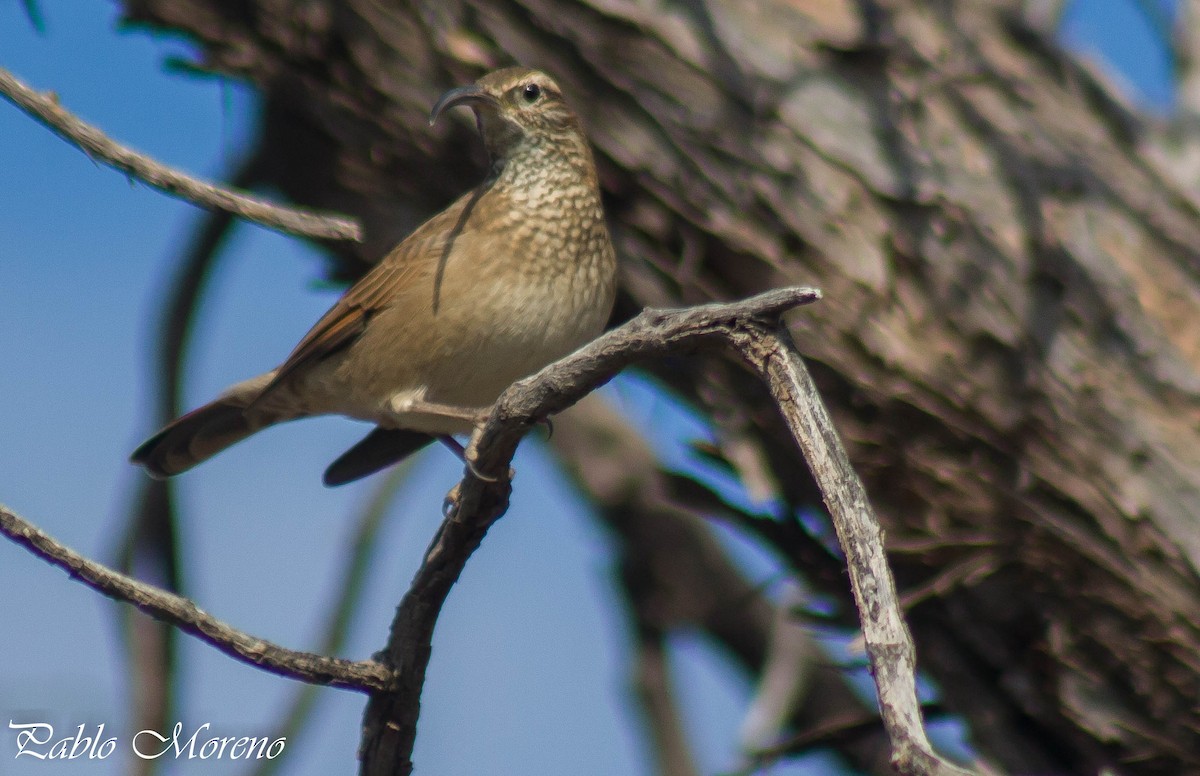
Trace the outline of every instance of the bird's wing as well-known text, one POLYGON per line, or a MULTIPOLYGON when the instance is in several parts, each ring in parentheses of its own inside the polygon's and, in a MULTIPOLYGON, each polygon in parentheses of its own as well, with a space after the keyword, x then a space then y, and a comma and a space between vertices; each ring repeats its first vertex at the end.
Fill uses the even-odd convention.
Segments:
POLYGON ((436 272, 439 262, 444 261, 450 243, 463 231, 473 206, 481 191, 469 193, 426 222, 404 240, 349 289, 318 321, 299 342, 255 401, 255 405, 289 378, 319 362, 352 343, 364 332, 372 316, 391 302, 395 296, 419 275, 436 272))

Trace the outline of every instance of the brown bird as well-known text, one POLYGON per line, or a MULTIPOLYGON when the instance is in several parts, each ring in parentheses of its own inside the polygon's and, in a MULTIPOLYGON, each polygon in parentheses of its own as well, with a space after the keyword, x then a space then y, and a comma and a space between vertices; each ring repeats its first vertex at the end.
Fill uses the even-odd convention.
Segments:
POLYGON ((551 77, 531 69, 509 68, 490 73, 472 85, 448 91, 433 107, 430 124, 452 106, 471 106, 492 163, 486 181, 414 231, 344 294, 302 339, 280 367, 230 387, 214 401, 180 417, 142 444, 130 458, 158 478, 179 474, 265 427, 289 420, 324 414, 339 414, 376 423, 378 427, 333 463, 324 475, 328 486, 355 480, 398 461, 438 437, 457 447, 450 434, 470 432, 474 420, 511 384, 580 347, 600 333, 612 309, 615 287, 615 257, 602 208, 592 153, 579 122, 551 77))

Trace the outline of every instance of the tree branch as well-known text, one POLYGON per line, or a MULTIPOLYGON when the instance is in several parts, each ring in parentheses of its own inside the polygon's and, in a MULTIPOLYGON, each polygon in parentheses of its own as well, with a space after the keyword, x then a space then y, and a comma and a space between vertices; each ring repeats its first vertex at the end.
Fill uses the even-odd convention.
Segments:
POLYGON ((272 229, 299 236, 335 240, 362 241, 361 228, 355 220, 308 210, 277 205, 244 192, 224 188, 196 179, 119 144, 106 136, 100 129, 81 120, 60 106, 54 93, 41 94, 18 80, 7 70, 0 68, 0 95, 92 158, 164 192, 209 209, 223 210, 272 229))
POLYGON ((915 651, 910 633, 902 615, 893 578, 884 549, 882 532, 863 486, 852 466, 815 386, 785 327, 778 326, 775 331, 749 328, 736 333, 735 349, 767 384, 820 489, 847 560, 853 595, 860 613, 865 643, 880 701, 881 715, 893 747, 893 763, 902 774, 968 773, 937 758, 925 734, 915 687, 915 651))
POLYGON ((191 600, 139 581, 82 556, 61 544, 0 504, 0 531, 32 553, 65 570, 74 578, 112 599, 132 604, 148 614, 171 623, 233 657, 276 674, 306 682, 362 691, 385 689, 390 685, 391 673, 386 667, 373 661, 352 661, 290 650, 239 631, 199 609, 191 600))
POLYGON ((682 717, 672 691, 665 633, 640 621, 636 623, 637 635, 634 658, 634 690, 643 715, 646 729, 653 746, 656 767, 654 772, 660 776, 699 776, 700 772, 695 763, 687 738, 682 717))
POLYGON ((562 411, 636 360, 700 349, 728 348, 739 354, 768 383, 823 492, 850 565, 852 584, 881 700, 881 712, 893 746, 893 761, 904 774, 966 774, 934 754, 923 729, 916 695, 914 648, 901 614, 878 523, 821 401, 779 318, 788 310, 821 298, 814 288, 778 289, 737 303, 708 305, 677 311, 648 310, 568 357, 513 385, 502 395, 471 439, 464 477, 447 498, 447 514, 396 614, 382 659, 396 670, 395 690, 372 694, 365 716, 363 745, 360 750, 363 774, 411 774, 420 695, 431 650, 432 631, 447 594, 491 525, 506 511, 511 490, 510 462, 521 437, 541 419, 562 411))

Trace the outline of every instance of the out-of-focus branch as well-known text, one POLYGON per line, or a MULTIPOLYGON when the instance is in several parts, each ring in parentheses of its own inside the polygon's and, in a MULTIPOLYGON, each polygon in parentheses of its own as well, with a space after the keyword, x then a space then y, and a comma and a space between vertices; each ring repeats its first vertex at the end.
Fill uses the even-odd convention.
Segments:
POLYGON ((1200 201, 1200 0, 1181 0, 1169 42, 1173 53, 1175 82, 1175 110, 1168 120, 1149 121, 1140 143, 1142 150, 1163 175, 1174 181, 1188 193, 1194 202, 1200 201))
POLYGON ((652 627, 639 627, 635 649, 634 687, 653 743, 653 751, 657 767, 655 772, 663 776, 700 776, 688 743, 682 718, 671 687, 669 663, 664 633, 652 627))
MULTIPOLYGON (((772 764, 793 755, 822 747, 843 750, 859 739, 870 736, 882 723, 878 714, 867 712, 857 712, 845 714, 832 715, 817 725, 776 744, 751 753, 750 761, 744 770, 738 772, 739 776, 751 776, 767 771, 772 764)), ((926 715, 944 713, 938 705, 926 704, 921 708, 926 715)))
MULTIPOLYGON (((168 728, 175 699, 178 631, 168 623, 145 615, 135 609, 118 606, 117 613, 121 626, 128 678, 131 719, 137 730, 162 730, 168 728)), ((139 477, 128 511, 127 524, 116 553, 116 569, 134 578, 141 579, 177 594, 184 590, 180 560, 173 482, 139 477)), ((160 771, 162 760, 136 758, 130 765, 130 776, 149 776, 160 771)))
POLYGON ((191 600, 139 581, 86 558, 61 544, 8 509, 0 505, 0 531, 32 553, 65 570, 73 577, 108 597, 132 604, 148 614, 171 623, 233 657, 280 675, 306 682, 362 691, 387 687, 391 676, 385 667, 372 661, 350 661, 286 649, 238 630, 202 611, 191 600))
POLYGON ((22 4, 30 23, 38 34, 44 35, 46 30, 44 18, 38 5, 37 0, 22 0, 22 4))
POLYGON ((1177 18, 1172 38, 1175 55, 1175 67, 1177 82, 1177 109, 1183 120, 1195 122, 1200 115, 1200 0, 1181 0, 1177 13, 1177 18))
POLYGON ((738 735, 743 752, 751 754, 775 744, 793 712, 801 703, 810 688, 814 664, 818 662, 817 649, 798 614, 804 595, 796 584, 788 584, 774 612, 767 661, 759 677, 755 696, 744 718, 738 735))
POLYGON ((217 186, 189 176, 115 142, 96 127, 81 120, 62 107, 54 94, 41 94, 21 82, 6 70, 0 68, 0 95, 92 158, 164 192, 206 208, 228 211, 269 228, 303 237, 358 241, 362 239, 361 228, 355 220, 292 207, 276 205, 247 193, 217 186))
POLYGON ((903 774, 965 774, 934 754, 923 729, 915 691, 915 652, 899 609, 894 582, 886 562, 879 525, 802 362, 779 318, 790 309, 820 298, 814 289, 791 288, 771 291, 738 303, 708 305, 676 311, 649 310, 570 356, 507 389, 472 437, 465 476, 448 498, 448 513, 395 617, 383 658, 396 672, 396 689, 372 695, 366 712, 362 753, 364 774, 411 774, 420 695, 430 654, 433 628, 448 592, 491 525, 506 511, 511 490, 509 463, 521 437, 541 419, 565 409, 636 360, 702 349, 731 349, 747 361, 769 385, 822 490, 850 564, 853 589, 877 683, 885 725, 893 742, 893 762, 903 774))
POLYGON ((1033 28, 1049 37, 1053 36, 1059 27, 1066 4, 1066 0, 1024 0, 1021 9, 1027 23, 1033 28))

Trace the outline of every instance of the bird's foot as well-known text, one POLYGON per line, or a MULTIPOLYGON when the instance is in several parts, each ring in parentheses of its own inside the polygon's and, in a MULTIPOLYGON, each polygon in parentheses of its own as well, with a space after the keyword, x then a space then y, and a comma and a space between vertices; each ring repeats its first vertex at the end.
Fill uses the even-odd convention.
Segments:
POLYGON ((448 492, 443 501, 442 510, 443 517, 447 519, 457 512, 459 504, 459 484, 455 484, 453 488, 448 492))
MULTIPOLYGON (((500 480, 499 476, 485 475, 475 467, 475 457, 473 451, 465 447, 450 435, 438 436, 438 439, 461 459, 472 475, 485 482, 494 483, 500 480)), ((515 473, 510 467, 509 478, 511 479, 515 473)))

